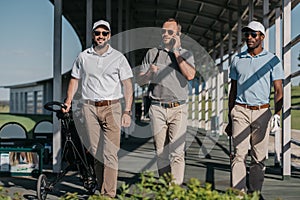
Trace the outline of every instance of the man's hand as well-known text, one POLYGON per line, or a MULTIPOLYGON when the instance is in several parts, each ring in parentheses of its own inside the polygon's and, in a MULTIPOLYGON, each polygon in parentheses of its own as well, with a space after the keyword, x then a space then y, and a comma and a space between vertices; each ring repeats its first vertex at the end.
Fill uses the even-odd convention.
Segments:
POLYGON ((71 103, 67 103, 65 102, 64 104, 65 106, 66 107, 61 109, 63 113, 65 113, 69 112, 71 107, 71 103))
POLYGON ((180 46, 181 48, 181 43, 180 34, 179 33, 175 35, 175 37, 174 35, 172 39, 174 40, 173 51, 175 49, 179 50, 180 46))
POLYGON ((156 73, 158 73, 156 72, 160 69, 159 68, 157 65, 151 64, 149 70, 151 71, 149 72, 156 73))
POLYGON ((228 136, 232 136, 232 122, 229 122, 226 127, 225 130, 225 131, 228 136))
POLYGON ((275 114, 272 119, 271 122, 271 132, 275 132, 279 130, 280 128, 280 116, 277 114, 275 114))
POLYGON ((232 122, 231 117, 232 116, 228 115, 228 123, 225 129, 225 133, 229 136, 232 136, 232 122))
POLYGON ((122 117, 121 121, 122 119, 121 124, 121 126, 125 127, 129 127, 131 123, 131 116, 129 114, 125 113, 123 113, 122 117))

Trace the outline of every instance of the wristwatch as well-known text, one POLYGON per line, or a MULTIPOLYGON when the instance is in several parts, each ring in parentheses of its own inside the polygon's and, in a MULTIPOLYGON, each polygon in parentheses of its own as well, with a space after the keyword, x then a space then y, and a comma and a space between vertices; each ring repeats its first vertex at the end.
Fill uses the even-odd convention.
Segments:
POLYGON ((126 115, 132 116, 132 112, 130 111, 124 111, 123 114, 128 114, 126 115))

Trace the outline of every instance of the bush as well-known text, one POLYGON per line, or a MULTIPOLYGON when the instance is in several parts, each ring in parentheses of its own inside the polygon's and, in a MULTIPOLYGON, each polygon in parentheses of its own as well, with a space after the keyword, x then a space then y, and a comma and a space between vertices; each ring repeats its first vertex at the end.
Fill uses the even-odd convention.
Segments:
MULTIPOLYGON (((223 193, 211 189, 211 184, 206 184, 202 185, 198 179, 194 178, 190 179, 186 186, 180 186, 174 183, 171 174, 166 174, 158 179, 154 177, 154 172, 146 172, 141 174, 139 182, 134 185, 130 188, 128 184, 123 183, 120 188, 120 194, 116 196, 118 200, 150 200, 154 199, 159 200, 238 200, 242 199, 247 200, 259 200, 259 194, 255 193, 251 195, 248 195, 237 190, 229 189, 223 193)), ((89 196, 89 200, 105 200, 110 199, 106 197, 102 197, 98 195, 89 196)))
MULTIPOLYGON (((253 193, 252 195, 248 195, 237 190, 229 189, 225 192, 219 192, 211 189, 211 184, 207 184, 201 185, 200 181, 195 178, 191 178, 188 183, 184 186, 179 186, 173 182, 173 178, 170 174, 166 174, 159 178, 155 178, 154 173, 152 172, 146 172, 141 174, 139 182, 129 187, 129 185, 124 183, 121 185, 119 194, 117 195, 117 199, 122 200, 150 200, 154 199, 159 200, 242 200, 259 200, 259 193, 253 193)), ((13 198, 7 196, 8 192, 3 190, 3 189, 0 185, 0 200, 17 200, 22 199, 20 195, 16 193, 13 198)), ((61 200, 79 200, 77 193, 68 193, 59 199, 61 200)), ((88 200, 107 200, 111 199, 111 198, 98 195, 93 195, 88 198, 88 200)))
POLYGON ((22 199, 20 194, 18 193, 14 193, 13 197, 10 197, 8 194, 8 190, 5 190, 1 185, 0 188, 0 200, 20 200, 22 199))

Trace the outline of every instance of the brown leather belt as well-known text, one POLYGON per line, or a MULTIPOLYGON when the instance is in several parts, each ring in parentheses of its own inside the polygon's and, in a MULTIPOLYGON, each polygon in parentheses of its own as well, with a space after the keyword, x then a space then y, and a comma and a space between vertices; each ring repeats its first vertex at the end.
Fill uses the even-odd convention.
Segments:
POLYGON ((269 108, 270 106, 270 104, 266 104, 254 106, 252 106, 245 104, 236 103, 236 105, 243 107, 247 109, 254 110, 258 110, 266 108, 269 108))
POLYGON ((107 106, 113 104, 118 103, 119 101, 119 99, 115 99, 117 100, 107 100, 99 101, 85 100, 84 102, 87 104, 93 105, 97 107, 107 106))
POLYGON ((181 105, 187 103, 184 101, 168 102, 165 102, 153 101, 153 99, 151 103, 155 105, 158 105, 165 108, 172 108, 177 107, 181 105))

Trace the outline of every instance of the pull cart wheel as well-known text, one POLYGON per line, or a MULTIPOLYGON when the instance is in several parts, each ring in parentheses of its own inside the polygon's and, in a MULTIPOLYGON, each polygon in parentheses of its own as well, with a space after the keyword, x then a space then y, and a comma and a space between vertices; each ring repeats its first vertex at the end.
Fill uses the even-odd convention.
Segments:
POLYGON ((47 196, 47 190, 48 184, 46 175, 42 174, 41 174, 38 179, 37 186, 37 196, 38 200, 45 200, 47 196))

